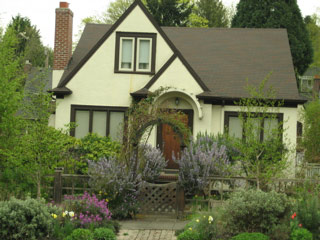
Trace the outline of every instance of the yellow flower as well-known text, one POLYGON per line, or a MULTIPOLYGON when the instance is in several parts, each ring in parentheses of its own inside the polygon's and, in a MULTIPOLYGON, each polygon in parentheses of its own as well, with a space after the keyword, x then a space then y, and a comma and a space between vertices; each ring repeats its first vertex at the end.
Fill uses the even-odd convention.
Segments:
POLYGON ((53 213, 51 215, 54 219, 57 218, 57 215, 53 213))
POLYGON ((208 219, 208 221, 213 221, 213 217, 211 216, 209 216, 208 219))
POLYGON ((66 216, 65 212, 63 212, 62 215, 64 218, 66 216))
POLYGON ((189 230, 192 231, 192 229, 193 228, 189 227, 189 230))
POLYGON ((70 217, 74 217, 74 212, 72 211, 70 211, 69 214, 70 217))
POLYGON ((107 199, 104 200, 107 202, 109 202, 109 200, 107 199))
POLYGON ((99 191, 99 195, 103 194, 102 193, 102 191, 99 191))
POLYGON ((195 221, 199 223, 199 219, 195 219, 197 220, 195 221))

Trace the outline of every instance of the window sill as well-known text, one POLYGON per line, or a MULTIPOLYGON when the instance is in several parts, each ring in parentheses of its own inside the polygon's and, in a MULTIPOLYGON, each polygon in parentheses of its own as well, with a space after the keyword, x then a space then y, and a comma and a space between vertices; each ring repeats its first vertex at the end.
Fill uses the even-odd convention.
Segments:
POLYGON ((115 70, 114 73, 129 74, 134 74, 149 75, 155 75, 155 72, 148 72, 132 71, 127 71, 119 70, 115 70))

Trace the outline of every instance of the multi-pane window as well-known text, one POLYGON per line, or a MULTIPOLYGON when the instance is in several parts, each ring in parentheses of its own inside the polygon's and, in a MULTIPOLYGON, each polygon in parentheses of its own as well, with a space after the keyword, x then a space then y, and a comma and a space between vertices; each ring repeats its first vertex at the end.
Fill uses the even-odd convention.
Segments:
POLYGON ((131 33, 117 32, 116 39, 115 67, 115 72, 120 73, 140 73, 154 74, 155 70, 155 58, 156 38, 156 34, 150 33, 131 33))
POLYGON ((91 106, 87 106, 71 105, 71 122, 76 122, 76 128, 70 133, 77 138, 81 138, 85 136, 89 133, 96 133, 101 136, 110 136, 113 140, 118 141, 122 141, 123 127, 125 112, 126 108, 118 107, 113 107, 91 106))
POLYGON ((269 140, 272 138, 275 129, 279 127, 279 122, 281 127, 283 116, 283 114, 267 114, 265 118, 259 117, 261 116, 255 118, 254 116, 249 118, 243 117, 243 120, 239 118, 239 112, 225 112, 225 126, 228 133, 231 136, 242 139, 245 134, 245 130, 243 126, 243 122, 247 123, 246 126, 252 127, 252 131, 254 135, 258 141, 269 140))

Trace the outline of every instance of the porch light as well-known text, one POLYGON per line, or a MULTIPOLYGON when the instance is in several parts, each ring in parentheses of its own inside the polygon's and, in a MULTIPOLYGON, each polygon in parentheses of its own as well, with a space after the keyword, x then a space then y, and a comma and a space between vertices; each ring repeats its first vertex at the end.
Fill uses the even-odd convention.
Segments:
POLYGON ((179 99, 178 96, 175 100, 175 103, 178 107, 179 103, 179 99))

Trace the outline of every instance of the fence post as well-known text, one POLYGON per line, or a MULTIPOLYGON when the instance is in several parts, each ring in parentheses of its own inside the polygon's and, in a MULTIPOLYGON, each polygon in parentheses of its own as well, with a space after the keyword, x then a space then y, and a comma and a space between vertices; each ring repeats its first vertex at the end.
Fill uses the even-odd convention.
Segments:
POLYGON ((177 184, 176 189, 176 212, 177 218, 178 218, 183 215, 185 207, 185 195, 183 187, 182 187, 177 184))
POLYGON ((62 175, 64 168, 62 167, 58 168, 55 168, 54 179, 54 194, 53 199, 56 204, 60 204, 62 200, 62 175))

